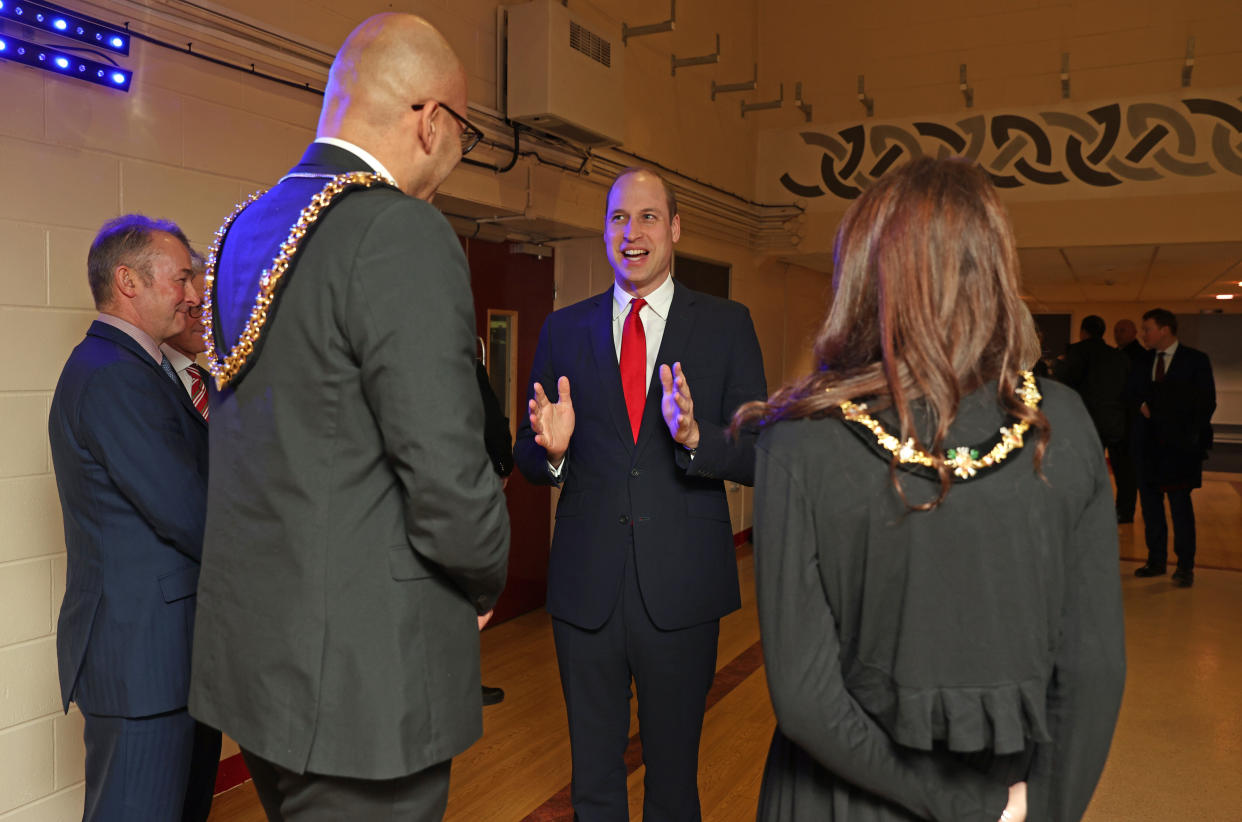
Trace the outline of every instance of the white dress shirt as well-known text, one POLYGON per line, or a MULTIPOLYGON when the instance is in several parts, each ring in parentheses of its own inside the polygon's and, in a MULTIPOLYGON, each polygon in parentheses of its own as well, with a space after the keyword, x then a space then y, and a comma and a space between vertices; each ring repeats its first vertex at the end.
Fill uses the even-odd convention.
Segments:
MULTIPOLYGON (((643 324, 647 348, 645 385, 650 386, 656 363, 673 296, 674 288, 673 278, 671 276, 645 298, 647 302, 640 312, 639 317, 643 324)), ((614 347, 619 362, 625 321, 629 314, 633 298, 615 283, 613 293, 614 304, 612 316, 614 347)))
POLYGON ((320 137, 313 141, 317 143, 331 145, 345 150, 353 154, 363 161, 374 172, 379 175, 395 182, 395 178, 380 161, 364 149, 348 141, 339 138, 327 137, 320 137))
POLYGON ((1175 353, 1179 346, 1178 340, 1174 340, 1167 348, 1162 351, 1157 351, 1156 355, 1153 359, 1153 363, 1151 375, 1154 382, 1156 376, 1156 372, 1162 353, 1164 357, 1164 369, 1166 376, 1170 368, 1172 360, 1175 353))

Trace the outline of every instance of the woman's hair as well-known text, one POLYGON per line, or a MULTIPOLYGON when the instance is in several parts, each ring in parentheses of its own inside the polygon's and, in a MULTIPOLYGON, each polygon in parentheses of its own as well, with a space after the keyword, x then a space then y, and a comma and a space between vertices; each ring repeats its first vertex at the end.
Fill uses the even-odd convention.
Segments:
MULTIPOLYGON (((963 397, 992 379, 998 380, 997 401, 1008 414, 1030 424, 1030 435, 1036 436, 1035 465, 1038 471, 1050 429, 1041 411, 1025 406, 1018 395, 1019 373, 1040 355, 1032 317, 1019 296, 1019 268, 1012 230, 996 192, 983 170, 963 158, 918 158, 877 180, 848 209, 837 232, 834 253, 834 300, 814 343, 814 373, 782 387, 765 402, 751 402, 737 411, 733 427, 836 414, 842 401, 866 402, 872 412, 892 407, 900 420, 900 440, 913 439, 916 447, 940 458, 937 467, 942 486, 935 501, 910 507, 925 511, 938 505, 951 486, 951 468, 943 464, 944 441, 963 397), (916 400, 924 404, 936 426, 930 442, 921 441, 910 408, 916 400)), ((895 455, 892 464, 893 484, 901 492, 895 455)))

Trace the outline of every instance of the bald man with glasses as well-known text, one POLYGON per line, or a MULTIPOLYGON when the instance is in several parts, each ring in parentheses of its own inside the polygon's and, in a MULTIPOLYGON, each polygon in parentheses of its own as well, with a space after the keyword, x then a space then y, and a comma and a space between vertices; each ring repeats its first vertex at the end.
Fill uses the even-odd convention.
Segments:
POLYGON ((482 735, 478 635, 505 583, 509 529, 504 497, 483 445, 484 412, 474 370, 474 314, 467 262, 452 228, 428 200, 481 134, 459 113, 467 110, 465 70, 442 35, 413 14, 382 14, 368 19, 348 36, 330 70, 317 138, 296 166, 261 198, 233 214, 210 264, 204 296, 208 363, 219 389, 210 409, 211 476, 191 692, 191 712, 239 742, 269 820, 439 820, 446 806, 451 759, 482 735))

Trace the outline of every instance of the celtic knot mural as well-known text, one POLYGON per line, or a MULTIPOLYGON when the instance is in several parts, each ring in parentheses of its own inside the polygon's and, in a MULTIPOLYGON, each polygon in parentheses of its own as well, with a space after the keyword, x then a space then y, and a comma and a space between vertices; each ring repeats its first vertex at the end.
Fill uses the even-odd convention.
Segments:
POLYGON ((802 130, 799 136, 806 145, 821 149, 820 180, 796 179, 786 170, 779 182, 787 191, 804 198, 831 196, 850 200, 900 160, 928 154, 938 156, 960 155, 980 163, 999 188, 1012 189, 1031 186, 1056 186, 1076 181, 1099 189, 1176 177, 1200 177, 1224 173, 1242 176, 1242 110, 1237 99, 1198 97, 1178 101, 1113 103, 1092 108, 1084 114, 1050 111, 1028 116, 1013 113, 979 114, 954 122, 916 121, 905 125, 860 123, 829 133, 802 130))

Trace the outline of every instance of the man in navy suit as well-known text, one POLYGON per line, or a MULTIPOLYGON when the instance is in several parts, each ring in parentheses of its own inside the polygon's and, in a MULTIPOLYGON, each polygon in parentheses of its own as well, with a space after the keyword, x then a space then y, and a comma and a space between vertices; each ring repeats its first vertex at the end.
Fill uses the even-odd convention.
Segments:
POLYGON ((761 355, 749 314, 740 304, 694 292, 671 279, 672 252, 681 230, 675 198, 662 179, 649 169, 628 169, 619 175, 608 195, 604 236, 615 284, 603 293, 551 314, 544 324, 532 369, 528 419, 522 422, 515 451, 519 467, 532 482, 562 485, 550 558, 547 600, 568 713, 573 765, 572 802, 579 821, 628 820, 625 752, 629 733, 630 679, 635 683, 645 767, 644 820, 698 820, 697 761, 706 697, 714 676, 720 618, 741 605, 724 480, 752 484, 754 467, 753 432, 734 440, 725 435, 732 413, 742 404, 766 395, 761 355), (557 403, 546 396, 556 384, 557 403))
POLYGON ((86 794, 84 820, 106 822, 205 820, 208 816, 220 747, 220 734, 197 724, 187 711, 191 640, 205 515, 208 430, 158 346, 184 329, 199 298, 192 283, 191 253, 183 233, 172 223, 129 214, 104 224, 88 252, 88 278, 99 315, 68 359, 56 387, 49 419, 51 448, 63 516, 67 554, 67 583, 57 629, 58 668, 64 707, 75 701, 83 715, 86 752, 86 794))
POLYGON ((1180 588, 1193 586, 1196 537, 1191 491, 1202 485, 1202 465, 1212 444, 1211 418, 1216 406, 1214 379, 1208 354, 1177 341, 1177 316, 1158 307, 1143 314, 1142 333, 1148 354, 1131 372, 1130 393, 1136 412, 1132 434, 1148 556, 1146 563, 1134 571, 1137 577, 1155 577, 1166 573, 1168 529, 1164 511, 1164 497, 1168 498, 1173 530, 1173 545, 1178 564, 1171 580, 1180 588))

